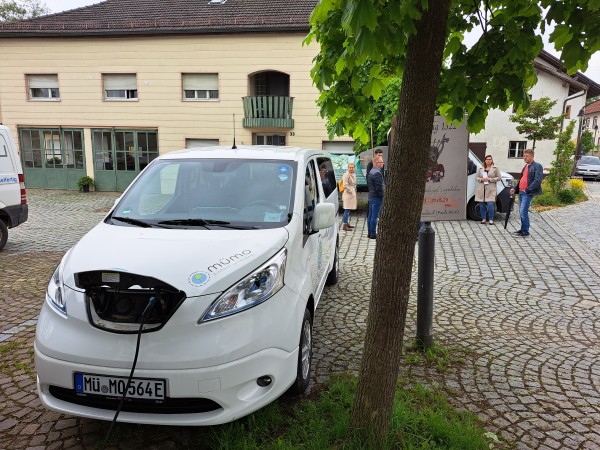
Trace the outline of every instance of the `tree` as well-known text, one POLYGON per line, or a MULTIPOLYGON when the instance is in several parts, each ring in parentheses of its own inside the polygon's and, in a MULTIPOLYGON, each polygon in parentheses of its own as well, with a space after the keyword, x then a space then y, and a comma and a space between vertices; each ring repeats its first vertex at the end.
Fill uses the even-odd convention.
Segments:
POLYGON ((596 0, 569 0, 561 2, 550 0, 494 0, 481 3, 473 0, 395 0, 320 0, 311 17, 311 32, 305 41, 318 40, 319 48, 311 74, 321 93, 318 102, 322 116, 327 117, 337 135, 349 134, 362 142, 368 142, 368 133, 364 123, 366 106, 379 98, 393 77, 402 78, 393 139, 390 146, 388 183, 379 225, 367 326, 364 351, 351 418, 351 428, 367 430, 378 447, 384 444, 389 426, 403 340, 414 250, 414 234, 418 224, 424 196, 426 170, 435 108, 450 120, 460 122, 468 113, 468 128, 478 132, 484 125, 488 108, 525 108, 529 101, 527 92, 537 81, 532 62, 544 45, 537 30, 554 21, 556 25, 549 40, 563 50, 562 59, 569 72, 586 70, 590 55, 600 47, 600 10, 596 0), (483 30, 481 39, 470 50, 463 44, 464 33, 478 26, 483 30))
POLYGON ((50 13, 49 9, 41 0, 0 0, 0 22, 9 22, 33 18, 50 13))
POLYGON ((565 131, 559 134, 557 145, 554 152, 555 158, 551 165, 548 176, 548 181, 551 189, 554 194, 557 194, 560 190, 564 189, 570 177, 573 166, 573 162, 572 158, 575 152, 575 145, 571 138, 574 130, 575 122, 571 120, 565 131))
POLYGON ((519 124, 516 128, 519 133, 527 137, 527 139, 533 141, 532 147, 534 151, 536 141, 542 140, 555 139, 561 124, 564 119, 564 115, 553 117, 546 117, 549 113, 551 109, 557 102, 547 97, 542 97, 537 100, 532 100, 526 109, 510 116, 510 121, 519 124))
POLYGON ((587 130, 585 130, 581 135, 580 141, 581 143, 581 150, 583 154, 587 154, 589 152, 593 151, 595 146, 594 143, 594 137, 591 131, 587 130))

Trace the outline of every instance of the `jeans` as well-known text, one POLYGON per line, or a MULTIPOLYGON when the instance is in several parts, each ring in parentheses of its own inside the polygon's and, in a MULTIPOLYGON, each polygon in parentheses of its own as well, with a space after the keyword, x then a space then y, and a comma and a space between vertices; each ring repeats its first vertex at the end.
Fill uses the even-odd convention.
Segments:
POLYGON ((377 223, 378 217, 381 209, 382 203, 383 198, 373 198, 369 200, 368 226, 368 235, 376 235, 377 223))
POLYGON ((486 219, 486 210, 487 212, 487 216, 489 221, 494 219, 495 206, 495 202, 491 201, 488 202, 483 202, 479 203, 479 207, 482 220, 483 221, 487 220, 486 219))
POLYGON ((349 217, 350 213, 350 211, 349 209, 345 209, 343 215, 343 224, 348 224, 349 217))
POLYGON ((529 219, 529 208, 533 198, 533 195, 531 195, 520 192, 519 195, 519 208, 521 224, 521 230, 524 235, 528 235, 529 233, 530 220, 529 219))

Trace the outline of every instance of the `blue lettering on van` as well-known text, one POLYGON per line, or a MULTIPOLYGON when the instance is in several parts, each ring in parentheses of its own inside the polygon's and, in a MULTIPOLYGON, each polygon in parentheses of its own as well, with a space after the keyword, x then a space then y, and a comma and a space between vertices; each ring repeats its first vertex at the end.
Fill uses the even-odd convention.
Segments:
POLYGON ((0 177, 0 184, 18 183, 18 178, 16 177, 11 176, 7 177, 0 177))

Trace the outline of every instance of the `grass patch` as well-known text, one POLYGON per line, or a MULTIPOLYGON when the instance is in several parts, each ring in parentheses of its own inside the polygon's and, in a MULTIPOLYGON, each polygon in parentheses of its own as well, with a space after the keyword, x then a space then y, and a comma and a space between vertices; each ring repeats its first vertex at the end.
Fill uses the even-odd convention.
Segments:
POLYGON ((33 350, 28 342, 12 341, 0 345, 0 371, 8 376, 12 376, 17 372, 22 372, 30 376, 34 376, 35 373, 33 369, 33 350), (27 349, 26 354, 22 354, 22 357, 18 357, 19 351, 24 349, 27 349))
MULTIPOLYGON (((335 375, 315 400, 305 399, 298 402, 285 396, 248 417, 220 426, 187 428, 188 432, 186 438, 176 433, 182 439, 181 446, 185 447, 236 450, 314 449, 365 450, 373 448, 369 440, 360 433, 349 433, 350 413, 358 378, 348 375, 335 375)), ((396 393, 392 422, 386 449, 440 449, 481 450, 492 448, 492 442, 498 439, 493 433, 486 432, 473 414, 466 412, 459 412, 449 405, 445 395, 440 391, 427 389, 420 385, 406 386, 399 382, 396 393)), ((163 436, 167 427, 134 426, 119 424, 110 440, 112 445, 135 440, 137 435, 143 435, 147 441, 149 435, 156 434, 157 444, 163 436)))

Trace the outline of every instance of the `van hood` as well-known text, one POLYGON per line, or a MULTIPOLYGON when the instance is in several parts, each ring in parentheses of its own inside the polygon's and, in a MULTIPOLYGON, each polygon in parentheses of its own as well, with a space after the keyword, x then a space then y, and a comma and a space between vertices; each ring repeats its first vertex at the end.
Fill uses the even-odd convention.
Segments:
POLYGON ((185 292, 187 297, 211 294, 221 292, 265 262, 284 246, 288 239, 288 232, 286 228, 258 230, 206 230, 142 228, 99 223, 71 249, 64 262, 63 273, 64 284, 77 290, 74 274, 91 271, 123 272, 155 278, 185 292))

